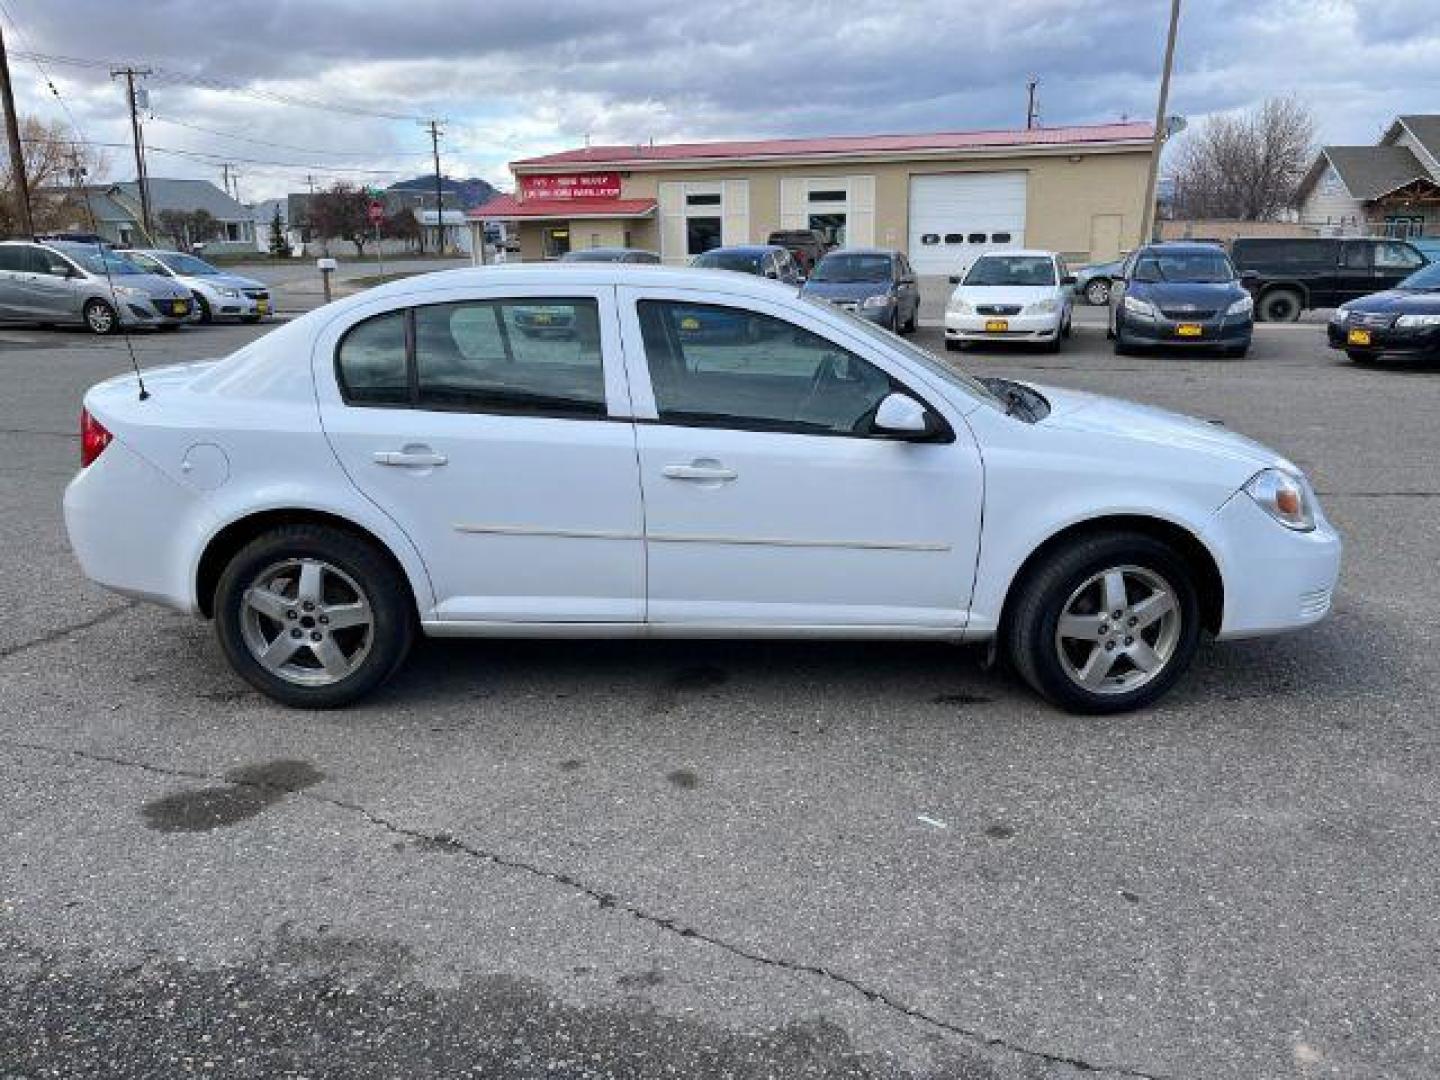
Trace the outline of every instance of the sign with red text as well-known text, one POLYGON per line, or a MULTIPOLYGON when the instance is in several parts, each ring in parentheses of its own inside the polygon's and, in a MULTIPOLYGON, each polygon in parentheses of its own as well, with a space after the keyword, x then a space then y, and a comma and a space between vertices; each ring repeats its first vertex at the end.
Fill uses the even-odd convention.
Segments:
POLYGON ((557 200, 612 199, 619 198, 621 193, 621 180, 618 172, 593 172, 589 173, 530 175, 519 176, 520 193, 524 200, 557 200))

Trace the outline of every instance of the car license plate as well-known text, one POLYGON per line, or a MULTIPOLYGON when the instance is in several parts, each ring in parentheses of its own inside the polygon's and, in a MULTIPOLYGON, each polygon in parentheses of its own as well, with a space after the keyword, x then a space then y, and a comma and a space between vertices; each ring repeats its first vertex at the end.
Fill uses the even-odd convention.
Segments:
POLYGON ((1003 333, 1008 331, 1008 320, 1000 319, 992 319, 985 322, 984 327, 986 333, 1003 333))
POLYGON ((257 314, 264 316, 269 313, 270 309, 269 300, 258 300, 256 306, 257 314))
POLYGON ((182 315, 186 314, 188 307, 187 303, 182 300, 174 300, 171 305, 172 313, 176 315, 182 315))
POLYGON ((534 316, 534 322, 538 325, 548 325, 551 323, 552 319, 551 315, 547 313, 539 313, 534 316))
POLYGON ((1372 335, 1371 331, 1364 329, 1349 329, 1347 336, 1347 344, 1351 345, 1368 346, 1372 345, 1372 335))
POLYGON ((1176 330, 1177 336, 1188 337, 1198 337, 1203 335, 1203 327, 1198 324, 1182 323, 1177 326, 1176 330))

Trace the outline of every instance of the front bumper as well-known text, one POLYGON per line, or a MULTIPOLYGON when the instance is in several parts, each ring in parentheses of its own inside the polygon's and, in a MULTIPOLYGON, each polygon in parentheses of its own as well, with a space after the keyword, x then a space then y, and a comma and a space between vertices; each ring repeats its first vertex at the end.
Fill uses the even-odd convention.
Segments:
POLYGON ((116 296, 116 307, 123 325, 133 327, 151 327, 183 324, 193 316, 194 304, 190 298, 177 299, 141 298, 116 296))
POLYGON ((1172 318, 1162 315, 1157 318, 1144 317, 1122 310, 1116 316, 1117 334, 1121 335, 1127 344, 1186 347, 1235 348, 1248 346, 1253 336, 1253 318, 1249 316, 1215 316, 1201 320, 1191 320, 1172 318), (1182 327, 1199 327, 1199 334, 1181 334, 1182 327))
POLYGON ((947 340, 966 341, 995 341, 1040 342, 1054 341, 1059 334, 1063 319, 1063 310, 1038 315, 1000 315, 962 314, 947 310, 945 316, 945 336, 947 340), (1004 322, 1005 329, 987 329, 987 325, 992 325, 1004 322))
POLYGON ((1369 355, 1402 354, 1440 357, 1440 326, 1413 328, 1400 328, 1393 325, 1367 325, 1331 320, 1327 326, 1327 340, 1332 348, 1369 355), (1368 333, 1370 340, 1368 344, 1352 344, 1349 339, 1350 330, 1359 330, 1368 333))
MULTIPOLYGON (((273 301, 268 291, 242 291, 238 297, 227 296, 214 292, 204 292, 203 296, 214 318, 250 320, 258 320, 273 314, 273 301)), ((201 316, 199 304, 195 303, 191 319, 198 320, 201 316)))
POLYGON ((1224 639, 1267 635, 1302 628, 1320 622, 1330 611, 1341 565, 1342 540, 1317 506, 1315 530, 1300 533, 1276 523, 1242 489, 1219 510, 1202 536, 1208 548, 1218 556, 1224 585, 1224 606, 1219 638, 1224 639))

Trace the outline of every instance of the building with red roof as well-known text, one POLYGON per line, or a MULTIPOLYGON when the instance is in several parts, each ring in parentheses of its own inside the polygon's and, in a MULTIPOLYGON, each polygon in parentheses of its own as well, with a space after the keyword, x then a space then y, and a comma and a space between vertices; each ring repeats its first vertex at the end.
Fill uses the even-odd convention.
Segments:
POLYGON ((517 189, 469 212, 475 228, 500 220, 519 233, 523 259, 556 258, 574 248, 625 246, 657 250, 666 263, 679 264, 713 246, 765 242, 774 231, 815 230, 832 246, 883 246, 905 251, 921 275, 955 274, 983 251, 1009 247, 1050 248, 1079 261, 1112 258, 1138 241, 1152 133, 1148 122, 1030 129, 584 147, 511 162, 517 189))

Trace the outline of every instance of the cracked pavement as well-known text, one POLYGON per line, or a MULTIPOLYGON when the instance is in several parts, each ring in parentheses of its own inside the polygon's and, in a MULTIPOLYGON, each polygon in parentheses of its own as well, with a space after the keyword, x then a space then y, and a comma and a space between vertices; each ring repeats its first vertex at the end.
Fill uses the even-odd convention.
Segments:
MULTIPOLYGON (((991 1078, 1433 1076, 1439 1031, 1435 610, 1440 371, 1356 370, 1322 347, 1317 326, 1265 327, 1250 361, 1113 356, 1093 323, 1061 354, 968 354, 969 367, 1122 395, 1215 418, 1275 445, 1309 470, 1349 544, 1336 615, 1308 635, 1206 647, 1177 693, 1145 716, 1075 719, 1047 710, 972 650, 901 644, 429 642, 384 693, 348 713, 298 714, 274 707, 228 673, 204 624, 111 596, 81 580, 65 546, 58 494, 74 467, 73 420, 82 388, 126 362, 110 342, 31 330, 36 349, 0 343, 10 393, 0 405, 0 529, 0 703, 0 938, 1 1076, 807 1076, 991 1078)), ((225 352, 257 331, 216 327, 136 340, 145 364, 225 352)))

